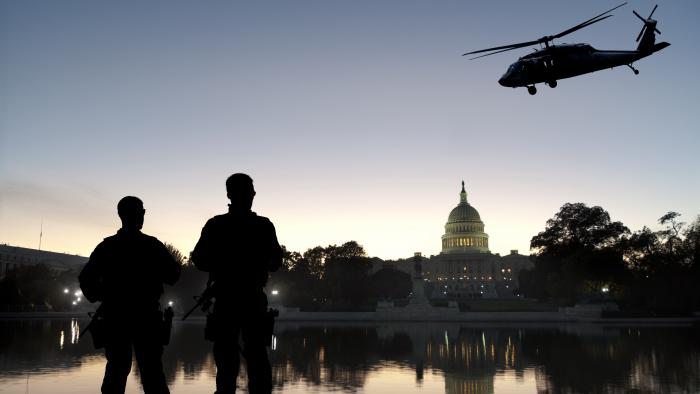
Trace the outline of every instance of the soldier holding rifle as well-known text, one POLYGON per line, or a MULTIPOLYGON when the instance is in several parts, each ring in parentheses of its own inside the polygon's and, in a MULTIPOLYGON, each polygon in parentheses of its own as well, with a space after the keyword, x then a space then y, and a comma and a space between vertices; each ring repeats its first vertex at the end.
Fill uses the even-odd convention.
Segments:
POLYGON ((106 238, 96 247, 79 276, 80 285, 83 293, 90 302, 102 301, 90 325, 90 330, 97 348, 104 345, 107 362, 101 393, 124 393, 127 377, 130 371, 133 351, 136 357, 145 394, 169 394, 162 364, 163 345, 168 343, 163 332, 169 333, 170 324, 165 319, 160 309, 159 300, 163 291, 163 283, 173 285, 180 276, 181 267, 160 241, 141 232, 145 212, 142 201, 136 197, 126 196, 118 204, 118 213, 123 225, 117 234, 106 238))
POLYGON ((270 393, 272 388, 271 368, 266 348, 269 344, 274 313, 267 310, 267 298, 263 290, 270 271, 275 271, 281 266, 282 250, 278 243, 274 226, 267 218, 256 215, 251 209, 255 192, 252 179, 246 174, 237 173, 230 176, 226 182, 227 195, 231 202, 228 213, 211 218, 204 227, 200 238, 191 256, 192 261, 198 269, 210 273, 210 279, 214 284, 211 290, 215 299, 214 310, 207 322, 206 338, 214 342, 213 349, 217 370, 216 382, 217 394, 235 393, 236 381, 239 370, 239 351, 246 358, 248 373, 248 387, 251 394, 270 393), (244 345, 239 349, 239 334, 244 345))

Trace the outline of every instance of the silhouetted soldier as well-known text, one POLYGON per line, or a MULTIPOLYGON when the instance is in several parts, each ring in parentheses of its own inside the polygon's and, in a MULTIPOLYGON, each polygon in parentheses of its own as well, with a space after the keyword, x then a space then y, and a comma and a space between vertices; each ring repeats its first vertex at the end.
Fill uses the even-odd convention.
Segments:
POLYGON ((107 363, 101 393, 124 393, 127 377, 131 368, 133 348, 139 368, 141 379, 145 393, 169 393, 162 367, 163 339, 163 319, 159 303, 164 283, 173 285, 179 277, 182 268, 159 240, 141 232, 145 212, 142 201, 136 197, 126 196, 118 204, 118 212, 123 227, 114 235, 106 238, 96 247, 79 276, 80 285, 83 293, 90 302, 101 301, 107 363))
POLYGON ((252 180, 248 175, 237 173, 229 177, 226 182, 227 195, 231 202, 228 213, 211 218, 204 227, 200 238, 192 254, 192 260, 197 268, 210 273, 210 279, 214 284, 214 296, 216 300, 213 313, 208 322, 208 339, 214 341, 213 351, 217 369, 216 384, 217 394, 234 393, 236 389, 236 380, 239 370, 239 351, 246 358, 248 374, 248 387, 251 394, 270 393, 272 388, 271 368, 266 347, 269 343, 271 319, 267 312, 267 298, 263 290, 270 271, 276 271, 281 265, 282 250, 278 243, 274 226, 267 218, 256 215, 251 209, 255 193, 252 180), (239 349, 239 333, 244 347, 239 349))

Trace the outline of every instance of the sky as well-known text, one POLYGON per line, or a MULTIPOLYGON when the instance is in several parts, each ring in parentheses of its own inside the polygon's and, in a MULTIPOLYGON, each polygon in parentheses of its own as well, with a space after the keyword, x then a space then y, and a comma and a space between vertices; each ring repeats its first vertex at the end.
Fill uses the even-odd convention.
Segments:
MULTIPOLYGON (((532 50, 525 48, 472 61, 460 55, 465 52, 553 35, 619 4, 613 1, 311 1, 247 2, 33 1, 0 1, 0 243, 36 248, 43 228, 41 249, 84 255, 120 227, 115 204, 125 195, 140 196, 147 211, 143 231, 190 253, 207 218, 226 211, 225 178, 236 171, 252 175, 257 192, 253 210, 274 222, 280 242, 293 250, 357 240, 370 255, 388 259, 439 253, 447 215, 458 204, 461 180, 465 180, 470 202, 481 214, 493 253, 528 252, 530 241, 566 201, 600 205, 634 231, 645 225, 658 229, 657 218, 672 209, 691 222, 700 212, 700 131, 699 25, 700 3, 694 0, 662 2, 654 15, 663 40, 673 45, 636 63, 639 76, 625 66, 560 81, 556 89, 542 85, 534 97, 524 90, 500 87, 497 82, 510 63, 532 50)), ((555 42, 586 42, 600 49, 633 49, 641 24, 631 10, 647 16, 655 2, 632 0, 610 18, 555 42)))

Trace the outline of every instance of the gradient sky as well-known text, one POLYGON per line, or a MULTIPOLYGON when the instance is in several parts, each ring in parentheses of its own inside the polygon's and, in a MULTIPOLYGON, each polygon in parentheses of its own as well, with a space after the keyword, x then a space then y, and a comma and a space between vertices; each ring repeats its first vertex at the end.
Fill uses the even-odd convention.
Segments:
MULTIPOLYGON (((633 230, 651 225, 668 210, 679 211, 688 222, 700 213, 700 110, 700 44, 700 3, 694 0, 662 2, 654 16, 669 48, 637 63, 638 77, 625 67, 560 81, 556 89, 540 86, 538 95, 499 86, 496 81, 513 60, 531 51, 527 48, 472 61, 460 56, 463 52, 553 35, 618 4, 614 1, 386 1, 184 2, 90 1, 0 1, 0 243, 37 248, 43 221, 43 249, 88 255, 97 243, 119 227, 115 204, 124 194, 142 197, 147 211, 144 231, 189 253, 206 219, 226 210, 224 179, 233 172, 248 172, 254 179, 258 193, 253 210, 274 220, 280 241, 293 251, 355 239, 372 255, 387 258, 409 257, 415 251, 437 255, 448 213, 458 202, 461 179, 466 181, 470 203, 480 211, 493 252, 528 251, 529 241, 566 201, 602 206, 633 230)), ((633 49, 642 24, 631 12, 649 15, 653 1, 631 1, 609 19, 566 37, 557 42, 587 42, 600 49, 633 49)))

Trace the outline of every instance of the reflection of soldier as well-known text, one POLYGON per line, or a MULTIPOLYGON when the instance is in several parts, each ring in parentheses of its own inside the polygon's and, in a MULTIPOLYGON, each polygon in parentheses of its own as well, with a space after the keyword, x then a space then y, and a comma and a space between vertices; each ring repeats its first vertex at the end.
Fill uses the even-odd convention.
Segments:
POLYGON ((249 393, 271 393, 272 383, 271 368, 266 349, 270 339, 270 317, 267 311, 267 299, 263 290, 270 271, 276 271, 281 265, 282 250, 278 243, 273 224, 266 218, 257 215, 250 210, 255 193, 252 180, 248 175, 237 173, 229 177, 226 182, 227 194, 231 202, 228 213, 211 218, 204 227, 200 238, 192 254, 192 260, 198 269, 211 273, 209 278, 213 281, 216 301, 213 313, 208 323, 208 339, 214 341, 214 356, 217 367, 217 394, 234 393, 236 389, 236 380, 239 370, 239 333, 243 344, 242 353, 247 363, 249 393))
POLYGON ((172 285, 179 277, 181 268, 161 242, 155 238, 141 233, 145 211, 142 201, 136 197, 126 196, 118 204, 118 213, 122 222, 122 228, 114 235, 106 238, 96 247, 79 276, 80 285, 84 295, 91 302, 102 301, 106 358, 107 362, 101 393, 124 393, 127 377, 131 369, 132 347, 136 357, 145 393, 169 393, 162 367, 163 337, 163 318, 159 303, 164 283, 172 285))

